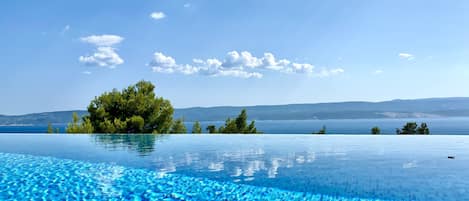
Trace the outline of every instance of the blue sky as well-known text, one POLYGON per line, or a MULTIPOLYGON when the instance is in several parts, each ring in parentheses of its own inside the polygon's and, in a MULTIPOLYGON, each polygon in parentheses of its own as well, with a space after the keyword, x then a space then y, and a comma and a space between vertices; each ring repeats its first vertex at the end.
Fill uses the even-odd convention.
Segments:
POLYGON ((26 1, 6 0, 0 2, 0 60, 1 86, 0 114, 19 114, 35 112, 77 109, 85 109, 92 97, 114 88, 119 89, 143 79, 151 81, 157 86, 157 94, 171 100, 175 107, 234 105, 254 105, 329 102, 359 100, 372 101, 434 97, 469 96, 469 67, 469 1, 314 1, 310 0, 270 1, 148 0, 124 1, 26 1))

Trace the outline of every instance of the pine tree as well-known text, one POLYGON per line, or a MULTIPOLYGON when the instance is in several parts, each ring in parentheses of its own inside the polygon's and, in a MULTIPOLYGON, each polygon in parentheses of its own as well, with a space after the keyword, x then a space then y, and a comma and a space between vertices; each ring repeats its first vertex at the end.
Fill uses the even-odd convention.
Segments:
POLYGON ((192 131, 192 133, 200 134, 202 133, 202 129, 200 125, 199 121, 196 121, 193 126, 192 131))
POLYGON ((54 132, 52 131, 54 131, 51 123, 48 123, 47 132, 48 133, 50 134, 54 132))

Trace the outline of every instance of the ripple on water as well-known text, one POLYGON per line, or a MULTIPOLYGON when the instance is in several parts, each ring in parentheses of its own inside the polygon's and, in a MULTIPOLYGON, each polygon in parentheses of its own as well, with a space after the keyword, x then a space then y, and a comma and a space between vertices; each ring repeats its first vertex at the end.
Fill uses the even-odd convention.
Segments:
POLYGON ((71 160, 18 154, 0 153, 0 200, 30 200, 34 199, 47 200, 320 200, 324 201, 341 200, 375 200, 371 199, 336 197, 324 195, 289 191, 273 188, 243 185, 227 182, 219 182, 201 178, 188 177, 174 174, 163 174, 143 169, 136 169, 102 163, 89 163, 71 160))

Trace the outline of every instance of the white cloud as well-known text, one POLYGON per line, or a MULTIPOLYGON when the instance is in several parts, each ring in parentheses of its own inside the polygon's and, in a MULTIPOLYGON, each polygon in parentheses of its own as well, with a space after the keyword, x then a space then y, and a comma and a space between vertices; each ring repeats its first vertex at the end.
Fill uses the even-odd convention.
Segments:
POLYGON ((150 16, 152 19, 159 20, 164 18, 167 16, 162 12, 154 12, 150 14, 150 16))
POLYGON ((212 76, 227 76, 245 78, 262 78, 263 76, 263 74, 256 72, 249 72, 241 70, 235 69, 232 69, 228 70, 221 70, 217 73, 212 76))
POLYGON ((205 60, 199 59, 193 59, 192 64, 177 64, 175 59, 160 52, 154 53, 154 57, 148 65, 152 68, 154 72, 163 73, 180 73, 188 75, 191 74, 197 74, 211 76, 227 76, 245 78, 262 78, 263 76, 262 71, 270 71, 284 73, 289 73, 306 74, 311 76, 324 77, 340 74, 344 72, 343 68, 329 69, 324 69, 315 73, 313 64, 303 63, 295 63, 285 59, 277 60, 272 53, 264 53, 263 57, 258 58, 254 56, 249 52, 245 51, 240 52, 232 51, 227 53, 223 61, 214 58, 205 60))
POLYGON ((188 8, 192 5, 189 3, 187 3, 183 5, 185 7, 183 8, 188 8))
POLYGON ((286 72, 292 73, 290 72, 297 73, 304 73, 309 74, 313 73, 314 66, 310 64, 305 63, 305 64, 296 63, 292 63, 291 66, 286 68, 286 72))
POLYGON ((97 47, 96 51, 91 55, 89 56, 80 56, 79 59, 80 62, 86 65, 105 67, 113 68, 117 65, 124 63, 124 61, 116 52, 114 48, 110 47, 97 47))
POLYGON ((82 73, 86 75, 88 75, 93 74, 89 71, 83 71, 82 73))
POLYGON ((151 66, 154 72, 165 73, 172 73, 179 72, 185 74, 193 74, 198 72, 198 68, 188 65, 180 65, 176 64, 176 60, 171 57, 163 54, 164 53, 156 52, 152 60, 149 65, 151 66))
POLYGON ((398 55, 401 59, 412 60, 415 58, 414 55, 407 53, 399 53, 398 55))
POLYGON ((89 43, 98 46, 112 46, 121 43, 124 39, 123 37, 115 35, 90 35, 92 36, 82 37, 81 40, 82 42, 89 43))
POLYGON ((323 77, 327 77, 332 76, 346 72, 345 71, 345 70, 341 68, 336 68, 334 69, 322 69, 317 73, 312 75, 315 75, 313 76, 323 77))
POLYGON ((97 46, 95 51, 92 55, 82 56, 79 57, 79 61, 85 65, 105 67, 114 68, 118 65, 124 63, 124 60, 117 54, 116 49, 111 46, 121 43, 124 39, 123 37, 115 35, 92 35, 90 36, 80 38, 82 42, 88 43, 97 46))

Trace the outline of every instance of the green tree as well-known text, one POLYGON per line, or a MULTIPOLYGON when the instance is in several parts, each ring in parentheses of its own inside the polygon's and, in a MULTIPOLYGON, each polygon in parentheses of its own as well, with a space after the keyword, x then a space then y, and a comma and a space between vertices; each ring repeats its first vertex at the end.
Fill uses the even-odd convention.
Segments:
POLYGON ((54 130, 51 123, 48 123, 47 132, 47 133, 51 134, 55 131, 54 130))
POLYGON ((178 119, 176 120, 175 120, 171 127, 170 133, 175 134, 187 133, 187 130, 184 124, 182 119, 178 119))
POLYGON ((84 117, 84 119, 81 123, 80 120, 80 119, 77 113, 75 111, 72 115, 72 122, 67 125, 66 132, 69 133, 93 133, 93 127, 89 119, 90 118, 84 117))
POLYGON ((240 133, 237 126, 236 121, 233 119, 228 118, 225 122, 225 125, 220 127, 219 129, 219 133, 240 133))
POLYGON ((225 121, 225 125, 220 127, 219 130, 220 133, 244 133, 242 134, 258 133, 257 128, 255 126, 255 121, 251 121, 251 122, 248 126, 247 121, 247 113, 245 109, 243 109, 239 115, 234 119, 229 118, 225 121))
POLYGON ((60 129, 58 128, 56 128, 55 131, 55 133, 59 134, 60 133, 60 129))
POLYGON ((317 132, 313 132, 313 134, 326 134, 326 127, 324 124, 321 129, 317 132))
POLYGON ((242 109, 241 113, 239 114, 235 120, 236 127, 238 132, 241 133, 245 133, 243 132, 247 131, 247 113, 245 109, 242 109))
POLYGON ((375 135, 382 133, 380 132, 380 128, 376 126, 371 129, 371 132, 374 136, 375 135))
POLYGON ((255 126, 255 121, 251 121, 251 122, 248 127, 247 132, 248 133, 261 133, 259 132, 258 132, 256 127, 255 126))
POLYGON ((421 123, 421 124, 417 129, 417 134, 422 134, 426 135, 430 134, 430 132, 428 127, 426 123, 421 123))
POLYGON ((161 97, 157 97, 154 91, 155 87, 151 82, 145 81, 141 81, 120 91, 115 89, 110 92, 106 92, 92 100, 88 108, 89 115, 83 118, 88 120, 95 133, 169 133, 173 126, 173 114, 174 110, 169 101, 161 97))
POLYGON ((415 122, 407 122, 403 127, 402 129, 396 129, 396 133, 399 134, 416 134, 417 132, 417 123, 415 122))
POLYGON ((199 122, 200 121, 196 121, 193 126, 192 129, 192 133, 196 133, 198 134, 202 133, 202 129, 199 122))
POLYGON ((215 125, 208 125, 206 128, 206 129, 208 132, 208 133, 212 134, 217 133, 217 130, 215 125))

